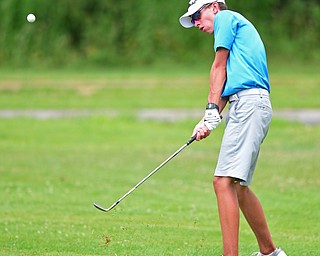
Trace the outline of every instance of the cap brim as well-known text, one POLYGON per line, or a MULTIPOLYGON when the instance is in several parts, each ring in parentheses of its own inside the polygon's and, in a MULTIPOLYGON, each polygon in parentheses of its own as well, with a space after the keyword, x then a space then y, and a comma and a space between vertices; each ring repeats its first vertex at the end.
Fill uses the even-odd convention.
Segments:
POLYGON ((190 28, 194 26, 195 25, 191 22, 191 18, 190 15, 194 14, 192 13, 188 12, 186 13, 180 17, 179 21, 181 25, 185 28, 190 28))

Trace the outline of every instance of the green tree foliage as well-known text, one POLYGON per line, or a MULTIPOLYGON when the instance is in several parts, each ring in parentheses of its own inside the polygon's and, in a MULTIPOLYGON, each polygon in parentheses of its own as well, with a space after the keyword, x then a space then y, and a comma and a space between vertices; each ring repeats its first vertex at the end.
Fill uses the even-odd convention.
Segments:
MULTIPOLYGON (((213 52, 212 43, 208 42, 208 37, 195 29, 186 30, 179 25, 178 19, 181 14, 186 11, 187 1, 178 0, 164 1, 137 0, 133 1, 117 0, 9 0, 0 0, 0 66, 22 66, 26 65, 59 66, 78 64, 113 66, 147 65, 159 62, 188 63, 192 65, 203 62, 208 62, 208 54, 213 52), (34 13, 37 17, 37 21, 31 24, 26 21, 27 13, 34 13)), ((256 1, 248 0, 228 0, 227 4, 231 10, 239 11, 255 24, 263 38, 269 53, 273 55, 292 55, 306 59, 319 58, 320 52, 319 46, 320 34, 320 5, 317 0, 302 1, 298 0, 282 1, 272 0, 256 1)))

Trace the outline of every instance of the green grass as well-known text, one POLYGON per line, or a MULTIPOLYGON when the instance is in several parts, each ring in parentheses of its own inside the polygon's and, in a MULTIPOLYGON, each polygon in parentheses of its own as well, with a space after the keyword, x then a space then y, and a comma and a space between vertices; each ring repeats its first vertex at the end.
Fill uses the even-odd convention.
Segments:
MULTIPOLYGON (((206 104, 208 89, 208 74, 209 70, 205 69, 188 70, 184 69, 164 68, 159 70, 151 69, 122 70, 61 70, 57 71, 39 70, 18 70, 14 72, 6 70, 0 70, 0 109, 31 109, 35 108, 46 109, 111 109, 132 110, 144 108, 199 108, 206 104)), ((306 66, 280 66, 272 64, 270 70, 270 77, 272 89, 271 97, 274 108, 320 108, 320 74, 318 70, 318 65, 306 66)))
MULTIPOLYGON (((42 120, 18 117, 0 120, 0 245, 0 255, 166 255, 221 255, 221 237, 216 203, 212 187, 212 174, 216 162, 223 129, 223 124, 208 139, 190 146, 128 197, 110 213, 99 212, 91 205, 94 200, 108 207, 176 150, 188 139, 196 119, 175 122, 155 121, 142 121, 136 118, 135 111, 141 108, 198 108, 204 105, 207 90, 205 73, 196 76, 189 73, 144 73, 56 72, 38 73, 22 71, 23 73, 4 75, 0 83, 0 109, 116 109, 120 116, 110 117, 97 114, 90 117, 48 119, 42 120)), ((275 242, 286 250, 289 256, 319 255, 320 180, 319 169, 319 125, 311 126, 274 119, 268 137, 264 143, 252 187, 262 201, 275 242)), ((287 71, 274 72, 273 106, 290 108, 305 107, 319 108, 318 96, 314 86, 319 84, 319 77, 316 73, 300 75, 287 71), (294 97, 283 98, 285 87, 294 97), (306 93, 303 99, 299 98, 302 83, 306 93), (294 77, 296 82, 295 87, 289 78, 294 77)), ((248 255, 257 249, 256 240, 242 217, 240 241, 240 255, 248 255)))

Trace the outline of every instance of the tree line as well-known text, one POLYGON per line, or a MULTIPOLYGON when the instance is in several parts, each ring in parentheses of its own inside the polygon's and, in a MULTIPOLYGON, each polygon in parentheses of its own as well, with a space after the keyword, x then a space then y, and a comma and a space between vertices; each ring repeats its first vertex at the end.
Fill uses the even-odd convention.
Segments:
MULTIPOLYGON (((208 61, 208 54, 213 53, 213 40, 196 29, 186 30, 180 26, 178 19, 187 9, 188 0, 165 0, 161 1, 139 0, 39 0, 0 0, 0 66, 56 66, 81 65, 117 66, 148 65, 156 63, 186 63, 190 65, 208 61), (28 13, 34 13, 37 18, 36 23, 27 23, 26 18, 28 13)), ((228 7, 243 14, 254 23, 263 38, 269 55, 274 56, 293 56, 307 60, 320 58, 319 42, 320 38, 320 5, 318 0, 303 1, 299 0, 265 0, 261 1, 243 0, 227 0, 228 7)))

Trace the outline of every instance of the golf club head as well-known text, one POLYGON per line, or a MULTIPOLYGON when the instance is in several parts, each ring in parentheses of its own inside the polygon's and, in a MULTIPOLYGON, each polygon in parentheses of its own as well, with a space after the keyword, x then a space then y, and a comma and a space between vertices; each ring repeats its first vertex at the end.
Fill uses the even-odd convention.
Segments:
POLYGON ((111 210, 115 207, 116 207, 116 205, 120 202, 118 201, 112 205, 108 208, 105 208, 103 207, 99 204, 95 202, 93 204, 96 208, 100 210, 105 212, 109 212, 111 210))

